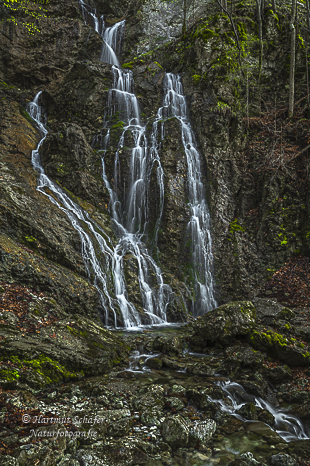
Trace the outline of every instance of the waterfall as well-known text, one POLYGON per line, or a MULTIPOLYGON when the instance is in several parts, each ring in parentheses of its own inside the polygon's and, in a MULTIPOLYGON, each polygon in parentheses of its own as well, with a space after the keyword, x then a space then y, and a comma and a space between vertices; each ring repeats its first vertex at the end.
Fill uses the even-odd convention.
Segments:
POLYGON ((113 245, 111 240, 80 206, 73 202, 63 190, 46 176, 40 161, 39 150, 47 134, 43 109, 39 104, 40 92, 29 106, 29 113, 36 122, 43 137, 32 155, 32 162, 39 175, 37 189, 65 212, 72 224, 79 234, 82 245, 82 256, 89 275, 95 277, 94 284, 97 288, 105 311, 105 325, 111 324, 111 310, 113 317, 113 324, 117 326, 117 313, 121 311, 123 326, 131 328, 147 324, 165 324, 167 307, 174 296, 170 286, 164 283, 162 272, 148 251, 144 241, 147 235, 149 223, 148 212, 152 195, 150 191, 151 175, 155 170, 159 192, 159 210, 155 224, 154 239, 155 246, 163 212, 164 200, 164 173, 160 162, 159 131, 159 122, 169 116, 175 116, 180 122, 182 130, 182 140, 187 158, 188 172, 188 193, 191 209, 191 219, 188 226, 192 239, 192 256, 195 272, 196 316, 216 307, 213 290, 211 241, 208 211, 203 188, 199 154, 196 148, 194 137, 186 113, 186 104, 182 89, 180 78, 171 74, 166 75, 164 84, 165 94, 163 107, 158 110, 151 132, 149 145, 146 135, 146 127, 141 124, 139 105, 134 90, 134 82, 131 70, 121 70, 117 55, 125 22, 122 21, 109 28, 105 27, 103 16, 98 19, 96 10, 80 0, 81 9, 84 21, 92 26, 103 38, 103 45, 100 59, 112 65, 112 85, 109 93, 106 117, 113 117, 117 114, 122 123, 122 131, 115 156, 113 186, 109 182, 105 168, 105 156, 110 143, 110 132, 106 119, 104 127, 106 134, 101 140, 102 177, 110 195, 110 208, 117 244, 113 245), (128 297, 127 286, 124 270, 124 257, 129 254, 137 267, 138 286, 143 309, 138 310, 128 297), (122 199, 118 193, 122 192, 119 157, 124 145, 126 134, 130 134, 133 142, 130 151, 130 166, 127 185, 122 199), (100 252, 100 258, 96 256, 96 251, 100 252))
POLYGON ((184 95, 180 76, 169 73, 165 75, 164 88, 164 94, 163 117, 175 117, 179 120, 181 128, 183 145, 187 160, 187 170, 188 168, 187 180, 189 205, 191 210, 191 216, 188 227, 191 237, 191 246, 192 262, 195 275, 195 283, 194 287, 195 291, 194 316, 196 317, 214 309, 217 305, 214 295, 214 285, 212 273, 213 260, 212 249, 212 243, 210 229, 210 218, 205 195, 205 191, 202 179, 202 174, 200 156, 196 146, 195 138, 187 114, 186 100, 184 95))
MULTIPOLYGON (((114 224, 114 229, 119 239, 115 252, 119 266, 120 272, 123 267, 123 257, 128 251, 132 254, 138 266, 138 281, 144 310, 151 323, 161 323, 166 321, 166 309, 172 295, 172 290, 163 280, 161 271, 149 253, 142 239, 146 232, 148 220, 148 203, 151 173, 156 159, 160 193, 163 200, 163 173, 158 155, 154 149, 154 143, 149 149, 146 134, 146 128, 141 125, 139 108, 137 98, 134 93, 134 84, 132 72, 128 70, 122 70, 116 66, 112 66, 113 80, 108 99, 108 105, 111 117, 117 113, 124 125, 115 156, 114 171, 114 188, 111 187, 105 172, 104 156, 109 145, 109 130, 104 138, 101 149, 103 172, 103 178, 110 195, 111 214, 114 224), (131 151, 129 181, 125 198, 120 200, 118 194, 120 190, 119 161, 119 152, 123 148, 125 135, 127 131, 131 133, 134 145, 131 151)), ((125 288, 120 288, 121 293, 125 296, 125 288)), ((130 312, 135 312, 133 307, 130 312)), ((139 314, 135 313, 138 319, 139 314)))
POLYGON ((104 42, 102 49, 101 56, 100 60, 103 62, 119 66, 119 62, 116 54, 120 47, 120 39, 122 35, 125 24, 125 20, 117 23, 113 26, 105 29, 101 36, 104 42))

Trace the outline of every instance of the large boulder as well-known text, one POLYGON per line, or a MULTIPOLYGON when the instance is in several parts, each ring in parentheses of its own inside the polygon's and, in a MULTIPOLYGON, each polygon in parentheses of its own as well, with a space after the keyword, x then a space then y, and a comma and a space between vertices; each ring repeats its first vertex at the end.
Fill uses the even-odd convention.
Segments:
POLYGON ((190 346, 197 350, 200 350, 217 342, 223 345, 230 345, 232 338, 239 336, 248 334, 254 327, 256 322, 256 310, 253 304, 248 301, 238 301, 223 305, 206 314, 200 318, 198 318, 194 325, 194 333, 190 340, 190 346))
POLYGON ((31 387, 38 388, 68 380, 77 379, 87 376, 101 375, 110 371, 112 367, 122 362, 128 355, 128 348, 122 340, 106 329, 86 318, 76 315, 60 320, 52 319, 36 318, 30 315, 17 324, 13 324, 6 320, 0 320, 0 361, 2 362, 0 370, 0 383, 7 388, 13 388, 25 383, 31 387))

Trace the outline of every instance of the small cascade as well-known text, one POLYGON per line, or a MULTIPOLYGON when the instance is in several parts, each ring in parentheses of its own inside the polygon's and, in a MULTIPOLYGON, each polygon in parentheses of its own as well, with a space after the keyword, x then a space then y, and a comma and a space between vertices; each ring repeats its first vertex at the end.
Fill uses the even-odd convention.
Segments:
MULTIPOLYGON (((228 399, 230 400, 230 404, 229 404, 223 400, 214 400, 210 398, 210 401, 213 401, 217 403, 221 410, 236 417, 245 422, 246 422, 238 412, 238 410, 250 400, 253 403, 259 408, 266 410, 274 417, 275 423, 273 427, 268 426, 276 431, 286 442, 309 439, 310 437, 310 430, 304 426, 298 417, 291 413, 282 409, 273 407, 271 404, 257 396, 247 394, 242 386, 238 383, 227 381, 229 382, 219 382, 218 385, 221 386, 228 399)), ((251 423, 256 421, 247 421, 251 423)))
POLYGON ((123 34, 125 24, 125 20, 117 23, 111 27, 105 28, 101 34, 101 36, 103 39, 104 43, 101 54, 100 61, 114 65, 119 66, 119 62, 116 54, 120 51, 120 41, 123 34))
POLYGON ((83 19, 84 19, 85 24, 87 24, 91 26, 96 32, 102 36, 104 33, 105 28, 104 23, 104 18, 102 15, 98 20, 96 9, 87 4, 82 0, 80 0, 80 7, 83 19))
POLYGON ((196 317, 214 309, 217 305, 214 295, 214 283, 212 273, 213 262, 211 232, 210 231, 210 217, 206 201, 205 192, 202 175, 200 156, 196 146, 195 138, 187 114, 186 100, 184 95, 180 76, 169 73, 165 76, 164 87, 164 103, 162 113, 164 117, 176 117, 179 121, 181 126, 183 147, 186 155, 188 172, 187 179, 189 204, 191 211, 191 217, 188 227, 191 236, 192 262, 195 274, 195 291, 196 299, 194 305, 194 316, 196 317))
POLYGON ((47 177, 41 164, 39 150, 48 132, 45 126, 45 117, 44 110, 39 104, 39 100, 41 93, 40 91, 29 105, 28 110, 30 115, 36 122, 41 133, 42 137, 36 150, 32 151, 32 162, 33 166, 38 173, 37 190, 49 198, 49 200, 65 213, 71 222, 73 227, 78 231, 82 245, 82 254, 89 276, 94 275, 95 277, 94 284, 98 290, 102 304, 106 312, 105 319, 106 326, 109 322, 109 311, 111 310, 114 315, 114 325, 117 326, 116 314, 115 309, 116 300, 111 297, 110 292, 112 280, 107 277, 112 277, 111 261, 113 263, 114 252, 111 240, 105 233, 100 226, 91 221, 88 214, 81 207, 74 203, 62 189, 55 183, 47 177), (101 253, 101 260, 105 264, 101 264, 97 258, 95 249, 99 249, 101 253), (53 193, 52 196, 45 191, 46 189, 53 193), (86 233, 84 229, 85 227, 89 230, 90 234, 86 233))

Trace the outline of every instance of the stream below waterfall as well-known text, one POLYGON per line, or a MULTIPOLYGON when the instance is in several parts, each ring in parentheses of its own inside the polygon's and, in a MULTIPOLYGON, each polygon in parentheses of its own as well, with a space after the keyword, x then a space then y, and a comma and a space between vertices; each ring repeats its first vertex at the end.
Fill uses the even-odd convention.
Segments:
POLYGON ((229 378, 218 373, 218 351, 207 354, 190 352, 186 346, 177 348, 174 338, 183 333, 182 325, 175 325, 174 328, 151 328, 143 334, 134 332, 122 332, 123 337, 134 343, 137 349, 131 353, 128 367, 126 371, 134 376, 138 383, 143 380, 154 383, 169 384, 172 378, 186 388, 197 385, 200 389, 199 397, 205 395, 205 408, 208 403, 215 404, 220 411, 236 418, 253 430, 261 428, 263 424, 276 433, 286 442, 310 439, 310 429, 302 423, 300 419, 286 408, 281 408, 279 405, 275 406, 276 398, 268 401, 259 396, 247 392, 241 383, 233 382, 229 378), (221 388, 222 397, 210 395, 210 389, 203 389, 203 380, 207 380, 206 387, 214 384, 215 392, 217 387, 221 388), (257 419, 248 417, 249 413, 241 408, 248 407, 253 410, 266 414, 257 419), (160 347, 159 341, 166 338, 167 343, 161 347, 165 350, 164 354, 157 351, 160 347), (162 361, 161 368, 159 361, 162 361))

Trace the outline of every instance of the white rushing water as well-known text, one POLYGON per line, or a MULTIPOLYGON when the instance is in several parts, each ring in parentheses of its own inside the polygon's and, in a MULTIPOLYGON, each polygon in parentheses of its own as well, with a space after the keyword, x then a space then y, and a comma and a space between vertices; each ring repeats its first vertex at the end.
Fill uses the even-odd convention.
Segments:
MULTIPOLYGON (((148 206, 150 178, 155 159, 158 165, 157 171, 162 171, 159 159, 152 149, 148 147, 148 142, 146 136, 146 128, 141 125, 139 108, 137 98, 134 93, 134 83, 131 71, 121 69, 113 65, 112 70, 113 80, 108 99, 108 107, 110 111, 110 116, 117 114, 124 125, 115 156, 113 180, 115 185, 111 187, 105 172, 104 156, 109 145, 109 130, 104 138, 101 151, 103 168, 103 178, 110 194, 111 213, 114 223, 114 229, 119 239, 116 249, 120 271, 123 267, 122 259, 126 253, 130 252, 137 264, 139 286, 144 310, 150 321, 143 324, 154 323, 161 323, 166 321, 166 310, 173 292, 170 287, 164 283, 161 271, 149 253, 142 239, 146 230, 148 215, 148 206), (120 199, 118 193, 122 190, 121 181, 119 155, 124 146, 125 134, 131 133, 132 145, 129 166, 128 184, 124 198, 120 199)), ((138 317, 140 316, 131 308, 132 312, 138 317)), ((162 182, 159 188, 164 188, 162 182)), ((125 289, 121 292, 125 294, 125 289)))
POLYGON ((187 113, 186 99, 184 95, 180 76, 169 73, 165 75, 164 86, 164 103, 162 111, 164 117, 175 117, 179 120, 181 128, 183 145, 187 160, 187 167, 188 171, 187 180, 187 184, 189 203, 191 211, 191 217, 188 227, 191 237, 191 246, 192 262, 194 270, 195 292, 194 315, 196 317, 214 309, 217 305, 214 295, 214 284, 212 272, 213 262, 211 233, 210 230, 210 217, 207 205, 203 181, 200 157, 195 139, 187 113))
POLYGON ((111 214, 117 241, 114 246, 103 230, 96 225, 82 208, 71 200, 63 190, 46 176, 40 161, 39 150, 47 134, 43 109, 39 104, 40 92, 29 106, 29 113, 37 123, 43 137, 36 151, 33 151, 32 162, 39 175, 37 189, 64 211, 79 234, 82 244, 82 255, 89 274, 95 276, 94 283, 100 293, 102 304, 105 310, 105 324, 117 325, 118 321, 122 320, 124 327, 133 328, 145 325, 166 323, 167 306, 173 297, 172 289, 164 282, 161 270, 149 253, 144 242, 149 224, 148 212, 152 196, 150 185, 152 171, 156 172, 159 196, 159 205, 154 234, 155 247, 163 213, 164 199, 164 173, 160 162, 159 121, 163 137, 163 119, 174 116, 180 120, 182 131, 182 138, 188 165, 188 192, 192 214, 189 226, 192 239, 192 255, 196 281, 195 292, 196 296, 195 315, 200 315, 217 306, 213 296, 211 239, 209 224, 209 216, 205 199, 199 158, 190 124, 186 115, 186 105, 182 90, 180 78, 168 73, 165 78, 165 94, 163 107, 159 109, 153 125, 149 141, 146 136, 146 127, 141 124, 138 101, 134 91, 134 83, 132 71, 120 69, 117 53, 119 50, 125 22, 117 23, 106 29, 103 16, 98 17, 96 10, 80 0, 81 11, 85 22, 101 35, 103 42, 100 60, 111 64, 113 80, 109 95, 106 116, 111 117, 118 115, 123 127, 115 156, 113 182, 113 187, 106 176, 104 158, 110 142, 110 130, 107 130, 101 144, 103 179, 110 195, 111 214), (124 271, 125 265, 124 258, 129 255, 135 264, 143 311, 137 310, 134 304, 129 301, 124 271), (127 184, 123 197, 119 194, 122 190, 120 172, 120 153, 124 146, 124 140, 130 133, 132 143, 127 184), (123 319, 116 319, 119 310, 123 319), (101 258, 95 254, 99 249, 101 258))
POLYGON ((80 206, 73 202, 65 192, 45 174, 44 170, 41 164, 39 150, 45 139, 48 132, 45 126, 45 117, 43 108, 39 104, 39 100, 41 93, 40 91, 35 97, 33 102, 30 103, 28 109, 30 115, 36 122, 41 133, 42 137, 36 150, 32 151, 32 163, 35 169, 38 173, 37 190, 49 198, 49 200, 66 213, 74 228, 78 231, 82 245, 82 255, 89 275, 94 274, 95 278, 94 284, 98 289, 101 299, 102 304, 106 312, 105 317, 105 322, 108 326, 109 320, 109 310, 113 311, 114 319, 114 325, 117 325, 115 309, 115 301, 110 295, 109 288, 111 288, 109 281, 109 272, 113 263, 114 253, 112 243, 110 239, 100 227, 90 220, 88 213, 83 210, 80 206), (96 255, 94 242, 102 254, 101 260, 104 260, 104 268, 99 262, 96 255), (91 235, 84 230, 85 226, 90 231, 91 235), (48 194, 48 190, 53 194, 48 194), (101 231, 100 235, 97 231, 101 231))
MULTIPOLYGON (((229 382, 219 382, 218 385, 221 386, 228 399, 230 400, 230 404, 223 400, 214 400, 210 398, 210 401, 213 401, 217 403, 221 410, 230 414, 245 422, 246 421, 241 415, 236 412, 249 401, 259 408, 266 410, 274 417, 275 423, 273 427, 269 426, 271 429, 276 431, 284 440, 288 442, 296 440, 308 440, 310 437, 310 430, 304 426, 298 417, 291 413, 280 408, 277 408, 273 406, 268 402, 259 397, 253 395, 249 395, 240 384, 228 381, 229 382)), ((254 421, 247 421, 248 422, 256 422, 254 421)))

